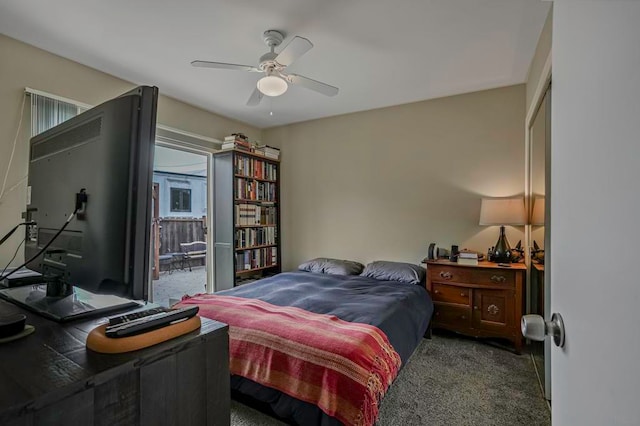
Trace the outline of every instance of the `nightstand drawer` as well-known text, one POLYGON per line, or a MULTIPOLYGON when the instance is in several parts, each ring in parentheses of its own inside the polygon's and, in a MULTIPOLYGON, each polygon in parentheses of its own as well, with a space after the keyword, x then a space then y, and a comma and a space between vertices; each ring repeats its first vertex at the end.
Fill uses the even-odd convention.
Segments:
POLYGON ((496 285, 512 287, 515 285, 515 271, 502 269, 478 269, 471 267, 439 266, 441 265, 428 265, 431 281, 443 283, 447 282, 473 284, 488 285, 496 285))
POLYGON ((448 285, 438 283, 434 283, 433 286, 432 294, 431 294, 433 301, 436 301, 470 306, 470 298, 471 290, 467 288, 448 285))
POLYGON ((466 268, 453 267, 445 266, 433 265, 429 265, 427 269, 429 273, 430 278, 432 282, 449 282, 464 283, 469 281, 471 271, 466 268))
POLYGON ((444 323, 456 327, 469 327, 471 323, 471 309, 463 307, 449 306, 435 304, 434 309, 433 319, 435 323, 444 323))
POLYGON ((469 283, 488 285, 497 285, 511 287, 515 286, 515 272, 501 269, 485 270, 475 269, 469 271, 469 283))

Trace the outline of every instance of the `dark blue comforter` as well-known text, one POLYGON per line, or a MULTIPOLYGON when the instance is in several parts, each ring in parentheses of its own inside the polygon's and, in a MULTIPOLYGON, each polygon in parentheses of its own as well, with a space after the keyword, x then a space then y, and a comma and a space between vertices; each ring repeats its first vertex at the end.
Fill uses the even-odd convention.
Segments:
POLYGON ((294 306, 314 313, 335 315, 342 320, 373 325, 379 328, 385 333, 400 356, 404 364, 417 346, 426 331, 433 308, 430 297, 423 286, 389 281, 382 281, 359 276, 345 276, 321 274, 305 272, 288 272, 235 288, 217 293, 221 295, 231 295, 244 298, 258 299, 279 306, 294 306))
MULTIPOLYGON (((400 356, 403 367, 426 332, 433 309, 432 301, 423 286, 389 281, 382 281, 359 276, 344 276, 320 274, 304 272, 288 272, 228 290, 216 294, 256 299, 280 306, 292 306, 316 313, 334 315, 343 320, 374 325, 383 331, 400 356)), ((277 415, 293 420, 299 424, 314 424, 327 425, 340 424, 336 420, 325 415, 316 406, 296 400, 286 395, 243 378, 232 376, 232 388, 263 402, 268 403, 277 415)))

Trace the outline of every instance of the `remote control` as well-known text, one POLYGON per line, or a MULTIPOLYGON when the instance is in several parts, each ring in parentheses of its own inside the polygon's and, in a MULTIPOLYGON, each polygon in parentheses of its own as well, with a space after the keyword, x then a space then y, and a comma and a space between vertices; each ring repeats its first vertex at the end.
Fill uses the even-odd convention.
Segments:
POLYGON ((109 326, 117 325, 122 323, 126 323, 163 312, 168 312, 170 309, 162 307, 149 308, 151 309, 142 310, 130 313, 113 316, 108 318, 109 322, 109 326))
POLYGON ((117 338, 126 337, 136 335, 182 321, 186 320, 196 315, 199 310, 199 306, 190 306, 159 313, 123 323, 107 326, 105 331, 106 337, 117 338))

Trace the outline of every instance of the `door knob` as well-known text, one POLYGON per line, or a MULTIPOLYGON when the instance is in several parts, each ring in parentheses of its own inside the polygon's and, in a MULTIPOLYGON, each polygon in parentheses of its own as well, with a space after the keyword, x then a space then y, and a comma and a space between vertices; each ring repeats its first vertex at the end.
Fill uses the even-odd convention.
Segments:
POLYGON ((552 336, 554 343, 559 347, 563 347, 565 340, 565 330, 563 321, 561 315, 555 312, 552 316, 551 321, 545 321, 540 315, 523 315, 521 321, 521 330, 524 337, 532 340, 543 341, 547 335, 552 336))

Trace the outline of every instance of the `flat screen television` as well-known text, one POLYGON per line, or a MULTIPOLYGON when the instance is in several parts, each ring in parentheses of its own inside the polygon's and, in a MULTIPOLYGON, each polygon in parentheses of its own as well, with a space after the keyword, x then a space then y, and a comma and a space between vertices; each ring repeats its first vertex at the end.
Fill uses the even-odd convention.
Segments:
POLYGON ((147 301, 150 269, 150 233, 152 201, 152 180, 158 91, 156 87, 142 86, 91 109, 30 139, 27 214, 34 223, 28 231, 25 247, 25 260, 33 258, 50 242, 50 246, 26 266, 43 274, 44 279, 42 284, 0 290, 0 296, 51 318, 61 321, 94 315, 133 305, 132 299, 147 301), (78 211, 63 231, 58 233, 66 220, 73 215, 74 209, 78 211))

